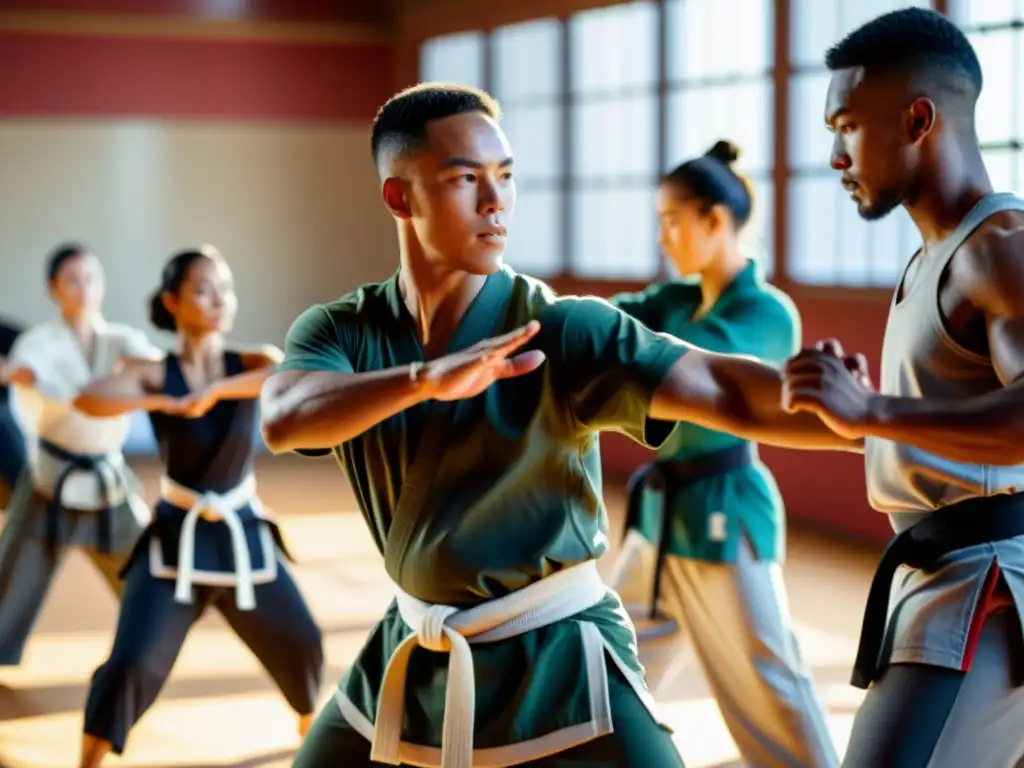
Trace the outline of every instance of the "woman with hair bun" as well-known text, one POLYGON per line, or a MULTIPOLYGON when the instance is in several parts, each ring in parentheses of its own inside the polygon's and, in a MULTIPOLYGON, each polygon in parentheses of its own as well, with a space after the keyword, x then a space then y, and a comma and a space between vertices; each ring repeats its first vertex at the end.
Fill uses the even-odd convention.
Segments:
POLYGON ((81 768, 96 768, 108 752, 122 753, 129 730, 152 704, 168 676, 190 628, 208 606, 216 608, 264 666, 298 716, 300 734, 306 733, 316 704, 323 672, 322 636, 284 561, 288 557, 276 526, 259 501, 253 472, 258 398, 262 384, 282 356, 275 347, 243 352, 229 349, 223 337, 233 325, 237 304, 230 268, 216 249, 204 248, 175 254, 164 267, 161 284, 150 302, 150 320, 157 329, 178 334, 179 350, 162 361, 133 364, 117 375, 87 387, 74 402, 85 413, 105 416, 136 410, 148 410, 165 469, 154 516, 124 568, 125 590, 112 651, 93 676, 86 706, 81 768))
MULTIPOLYGON (((839 763, 818 699, 794 638, 781 572, 785 539, 784 506, 775 481, 750 441, 682 422, 650 463, 640 468, 630 481, 626 540, 610 581, 627 602, 638 594, 648 598, 650 618, 668 618, 688 632, 724 719, 745 763, 760 768, 829 768, 839 763)), ((657 193, 661 248, 680 276, 700 278, 695 282, 672 280, 653 285, 643 292, 614 296, 611 302, 652 329, 715 352, 750 355, 777 367, 800 349, 800 319, 790 298, 765 282, 755 262, 744 255, 740 237, 751 216, 754 201, 751 183, 733 168, 740 154, 732 142, 719 141, 704 155, 685 162, 663 177, 657 193)), ((647 667, 649 683, 656 688, 658 672, 647 667)))

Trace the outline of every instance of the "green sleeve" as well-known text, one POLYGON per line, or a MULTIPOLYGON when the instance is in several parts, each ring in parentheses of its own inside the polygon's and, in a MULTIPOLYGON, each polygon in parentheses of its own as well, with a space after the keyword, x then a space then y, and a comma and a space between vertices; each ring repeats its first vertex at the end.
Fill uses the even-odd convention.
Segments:
POLYGON ((285 339, 284 353, 285 358, 278 366, 278 371, 326 371, 344 373, 354 373, 352 361, 334 317, 330 310, 324 305, 315 305, 301 314, 293 323, 285 339))
POLYGON ((658 448, 671 434, 674 424, 652 420, 647 417, 653 396, 670 369, 685 353, 688 347, 669 336, 655 332, 606 301, 594 298, 570 299, 561 332, 562 356, 568 383, 568 395, 576 421, 592 431, 618 431, 649 447, 658 448))
POLYGON ((699 329, 699 337, 684 340, 715 352, 752 356, 770 365, 779 366, 799 350, 801 339, 801 327, 799 315, 792 305, 772 296, 765 296, 756 300, 738 303, 719 314, 705 318, 699 329))
MULTIPOLYGON (((344 373, 354 373, 353 366, 332 313, 324 305, 313 305, 295 320, 286 336, 284 350, 285 358, 277 367, 277 371, 324 371, 344 373)), ((333 452, 329 449, 297 449, 294 453, 311 458, 325 457, 333 452)))
POLYGON ((625 292, 614 295, 608 300, 612 305, 649 327, 653 327, 653 296, 650 290, 638 292, 625 292))

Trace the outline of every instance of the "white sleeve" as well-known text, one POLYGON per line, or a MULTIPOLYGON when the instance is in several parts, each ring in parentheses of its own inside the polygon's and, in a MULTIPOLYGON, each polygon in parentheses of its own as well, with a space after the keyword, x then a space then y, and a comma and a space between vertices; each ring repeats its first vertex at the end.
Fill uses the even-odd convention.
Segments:
POLYGON ((129 327, 121 327, 121 356, 146 359, 161 359, 164 353, 152 343, 143 331, 129 327))
POLYGON ((16 339, 7 358, 9 366, 13 368, 28 368, 38 375, 40 367, 44 366, 49 345, 45 333, 41 333, 38 328, 21 333, 16 339))

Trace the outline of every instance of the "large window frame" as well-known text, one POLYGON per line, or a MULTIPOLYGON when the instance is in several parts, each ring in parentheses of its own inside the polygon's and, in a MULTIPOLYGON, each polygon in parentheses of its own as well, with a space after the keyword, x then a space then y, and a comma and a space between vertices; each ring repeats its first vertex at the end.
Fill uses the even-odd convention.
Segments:
MULTIPOLYGON (((793 233, 790 229, 794 223, 792 193, 795 180, 809 173, 825 176, 824 168, 809 169, 791 164, 791 149, 793 145, 791 106, 800 85, 799 76, 811 69, 808 61, 793 62, 794 31, 793 6, 798 0, 774 0, 771 65, 756 76, 771 79, 772 111, 768 121, 770 166, 754 170, 749 174, 759 185, 758 193, 769 219, 763 227, 764 239, 759 245, 771 255, 771 262, 765 265, 774 282, 798 297, 862 298, 890 292, 891 281, 865 281, 840 283, 800 282, 792 261, 793 233)), ((581 285, 599 291, 602 284, 618 287, 643 283, 634 275, 600 277, 574 264, 575 246, 573 232, 573 191, 576 186, 572 177, 572 110, 570 21, 580 11, 615 3, 582 0, 563 4, 572 10, 557 16, 563 28, 561 105, 564 113, 561 128, 565 157, 559 186, 562 191, 559 208, 562 245, 560 271, 550 276, 560 285, 581 285)), ((661 19, 658 50, 657 169, 663 172, 678 160, 671 151, 670 99, 683 88, 704 86, 719 82, 731 84, 754 78, 753 72, 735 77, 708 78, 708 82, 693 79, 672 77, 667 47, 680 42, 670 38, 666 23, 667 7, 676 2, 710 2, 706 0, 655 0, 661 19)), ((473 25, 484 35, 485 60, 490 61, 493 32, 509 17, 507 12, 481 11, 482 20, 494 19, 494 23, 473 25)), ((1024 187, 1024 140, 1016 139, 1001 147, 984 147, 988 151, 1019 151, 1017 188, 1024 187)), ((872 231, 880 225, 864 223, 862 234, 867 246, 882 235, 872 231)), ((930 0, 932 9, 946 14, 958 0, 930 0)), ((1024 132, 1024 110, 1022 106, 1018 132, 1024 132)), ((493 76, 487 72, 485 87, 493 85, 493 76)))
POLYGON ((984 84, 978 107, 979 137, 984 158, 994 187, 1000 191, 1024 192, 1024 72, 1024 0, 1015 0, 1015 9, 1008 18, 1002 13, 993 13, 999 6, 987 6, 983 9, 967 0, 947 0, 950 18, 959 24, 974 45, 982 64, 984 84), (1003 123, 1002 129, 991 129, 994 123, 1003 123))
POLYGON ((819 288, 888 289, 895 285, 903 266, 919 244, 919 236, 907 212, 900 207, 881 220, 867 224, 858 215, 855 205, 838 182, 838 173, 830 167, 829 159, 833 139, 823 126, 824 104, 830 76, 823 59, 826 46, 879 14, 910 5, 932 6, 931 0, 799 0, 789 0, 791 38, 788 53, 790 99, 787 114, 789 146, 784 167, 786 175, 787 278, 797 284, 819 288))
POLYGON ((705 0, 664 0, 664 20, 667 30, 679 30, 679 37, 665 49, 664 84, 666 103, 661 169, 667 170, 708 150, 719 138, 736 141, 743 154, 736 166, 753 183, 756 207, 744 234, 748 253, 759 260, 768 277, 775 273, 775 119, 775 72, 776 20, 773 0, 721 0, 717 6, 705 0), (745 102, 740 121, 728 114, 736 102, 745 102), (728 44, 716 37, 720 24, 728 34, 728 44), (736 17, 748 20, 737 27, 736 17), (702 116, 696 121, 690 117, 693 112, 702 116), (752 17, 759 13, 764 15, 759 21, 752 17))

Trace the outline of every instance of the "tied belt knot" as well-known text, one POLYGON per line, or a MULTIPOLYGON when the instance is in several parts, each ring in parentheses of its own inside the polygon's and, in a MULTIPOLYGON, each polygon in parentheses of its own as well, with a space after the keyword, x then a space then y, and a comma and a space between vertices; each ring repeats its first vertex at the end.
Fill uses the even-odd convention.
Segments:
POLYGON ((867 599, 851 685, 864 689, 868 688, 878 675, 882 649, 885 639, 892 583, 899 567, 905 565, 916 569, 931 570, 939 567, 942 558, 958 550, 1017 537, 1024 536, 1024 493, 971 498, 936 510, 927 517, 899 534, 889 543, 874 574, 867 599))
MULTIPOLYGON (((722 475, 752 465, 758 457, 756 445, 748 442, 742 442, 721 450, 684 460, 658 460, 641 466, 627 481, 627 507, 625 533, 639 527, 644 493, 647 489, 664 491, 670 488, 680 488, 708 478, 722 475)), ((657 551, 649 611, 649 618, 654 619, 660 618, 659 608, 661 577, 670 542, 670 529, 672 517, 663 502, 660 514, 657 551)))
POLYGON ((53 487, 51 497, 47 506, 46 545, 49 552, 55 555, 61 543, 62 513, 66 511, 63 501, 64 488, 73 472, 87 472, 95 476, 103 489, 103 497, 108 499, 108 503, 94 511, 97 519, 97 538, 96 543, 98 551, 105 554, 110 554, 112 550, 113 507, 109 503, 110 489, 101 468, 110 464, 106 454, 83 454, 69 451, 41 437, 38 442, 40 448, 54 458, 64 463, 53 487))
POLYGON ((372 741, 371 761, 394 765, 401 764, 400 752, 405 702, 405 686, 411 654, 416 647, 450 653, 442 735, 441 768, 472 768, 476 689, 471 644, 495 642, 527 633, 569 618, 594 606, 607 596, 608 589, 598 573, 595 561, 588 561, 558 572, 508 595, 464 609, 421 601, 396 587, 396 600, 401 619, 413 631, 395 650, 388 662, 381 685, 372 741))
POLYGON ((422 615, 418 625, 414 630, 420 646, 434 652, 449 652, 462 636, 445 625, 448 619, 458 613, 458 609, 444 605, 431 605, 422 615))
POLYGON ((176 602, 187 604, 192 602, 192 590, 196 567, 195 545, 196 529, 199 519, 224 523, 229 530, 236 578, 235 588, 237 605, 240 610, 253 610, 256 604, 252 562, 244 525, 238 513, 239 509, 256 501, 256 483, 254 475, 249 475, 242 483, 226 493, 198 492, 181 485, 165 476, 161 480, 161 498, 171 505, 188 510, 182 522, 180 531, 175 593, 176 602))

